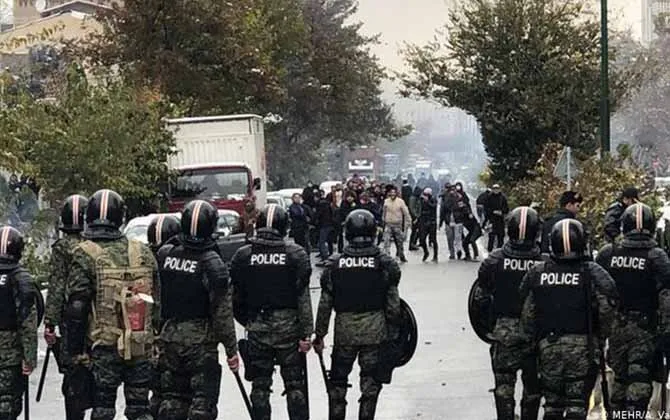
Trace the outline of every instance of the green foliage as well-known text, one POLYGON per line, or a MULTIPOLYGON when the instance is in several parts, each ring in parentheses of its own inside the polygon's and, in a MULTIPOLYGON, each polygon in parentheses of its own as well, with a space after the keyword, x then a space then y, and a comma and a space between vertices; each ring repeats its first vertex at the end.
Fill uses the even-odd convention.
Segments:
MULTIPOLYGON (((480 124, 485 148, 491 159, 490 167, 493 179, 507 181, 519 180, 528 176, 546 143, 553 142, 571 146, 584 157, 593 154, 597 147, 600 51, 598 18, 587 12, 583 0, 472 0, 452 9, 443 33, 433 42, 424 46, 408 45, 403 52, 412 71, 400 76, 404 86, 402 94, 436 100, 445 106, 461 108, 476 118, 480 124)), ((612 107, 625 86, 624 79, 611 76, 612 107)))
POLYGON ((138 202, 152 201, 158 193, 158 186, 166 181, 169 173, 165 163, 174 143, 173 135, 164 127, 162 106, 148 102, 133 88, 117 81, 110 81, 95 85, 89 84, 79 66, 73 65, 68 68, 56 101, 38 101, 27 95, 19 95, 17 105, 0 110, 0 167, 33 176, 43 188, 46 199, 56 203, 72 193, 91 193, 100 188, 112 188, 128 199, 138 202))
MULTIPOLYGON (((577 162, 579 172, 575 178, 572 190, 580 192, 584 198, 581 212, 578 216, 586 225, 590 231, 595 244, 599 246, 604 243, 603 227, 605 211, 620 195, 623 188, 627 186, 635 186, 640 189, 640 199, 656 210, 662 205, 660 197, 650 186, 647 173, 633 162, 629 148, 622 146, 616 155, 607 155, 600 159, 596 156, 577 162)), ((545 217, 553 213, 558 206, 559 197, 566 189, 566 184, 552 175, 561 149, 560 145, 552 143, 545 147, 532 172, 532 176, 522 181, 508 185, 510 206, 528 205, 535 203, 541 215, 545 217)))
POLYGON ((124 8, 102 15, 104 32, 74 49, 76 54, 95 67, 108 68, 116 64, 126 80, 156 88, 187 115, 250 113, 279 115, 278 122, 266 130, 266 146, 271 179, 277 183, 304 181, 319 159, 318 151, 325 142, 351 145, 371 143, 379 139, 395 139, 407 133, 407 127, 400 127, 393 119, 390 107, 380 99, 380 84, 386 73, 368 49, 378 39, 360 35, 361 23, 349 23, 356 9, 354 0, 241 0, 234 2, 216 2, 204 0, 165 2, 161 0, 127 0, 124 8))

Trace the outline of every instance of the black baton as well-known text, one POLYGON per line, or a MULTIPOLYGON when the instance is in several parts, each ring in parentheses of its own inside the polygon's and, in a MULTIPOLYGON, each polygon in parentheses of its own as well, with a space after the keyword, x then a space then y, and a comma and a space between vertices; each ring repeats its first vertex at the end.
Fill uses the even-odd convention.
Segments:
POLYGON ((328 377, 328 371, 327 371, 322 353, 317 352, 317 353, 319 360, 321 371, 327 391, 331 390, 330 389, 330 383, 328 377))
POLYGON ((244 386, 241 378, 239 374, 239 372, 234 372, 234 375, 239 389, 241 393, 251 419, 253 420, 253 415, 251 403, 247 394, 246 390, 244 386))
POLYGON ((52 348, 48 347, 44 361, 38 386, 36 397, 36 402, 40 402, 42 396, 48 365, 49 359, 52 352, 52 348))
POLYGON ((24 387, 24 419, 26 420, 30 420, 30 412, 29 407, 30 409, 29 400, 29 378, 26 374, 25 376, 24 387))

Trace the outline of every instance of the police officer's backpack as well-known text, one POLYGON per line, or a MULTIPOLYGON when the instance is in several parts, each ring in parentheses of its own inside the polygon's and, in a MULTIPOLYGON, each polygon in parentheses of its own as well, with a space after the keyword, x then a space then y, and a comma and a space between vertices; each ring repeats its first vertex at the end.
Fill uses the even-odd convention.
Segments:
POLYGON ((117 346, 120 355, 126 360, 146 354, 153 339, 151 320, 151 301, 146 298, 152 295, 153 277, 153 268, 142 261, 142 244, 136 241, 128 241, 128 266, 121 266, 114 264, 113 260, 106 250, 92 241, 84 241, 79 246, 95 261, 96 283, 97 294, 92 311, 92 320, 89 332, 93 345, 117 346))

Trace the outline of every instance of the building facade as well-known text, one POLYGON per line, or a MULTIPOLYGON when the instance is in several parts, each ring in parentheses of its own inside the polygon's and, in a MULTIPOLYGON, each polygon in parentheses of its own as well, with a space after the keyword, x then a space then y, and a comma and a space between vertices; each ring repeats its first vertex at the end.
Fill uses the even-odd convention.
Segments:
POLYGON ((655 32, 655 22, 657 17, 661 14, 670 13, 670 0, 642 0, 642 16, 641 39, 643 43, 648 44, 658 37, 655 32))
MULTIPOLYGON (((74 2, 71 0, 13 0, 13 5, 12 9, 13 13, 13 25, 18 26, 39 19, 41 16, 40 12, 43 10, 38 10, 37 6, 44 6, 44 9, 49 9, 69 3, 74 2)), ((122 4, 122 0, 90 0, 78 3, 89 3, 106 6, 111 6, 115 3, 122 4)))

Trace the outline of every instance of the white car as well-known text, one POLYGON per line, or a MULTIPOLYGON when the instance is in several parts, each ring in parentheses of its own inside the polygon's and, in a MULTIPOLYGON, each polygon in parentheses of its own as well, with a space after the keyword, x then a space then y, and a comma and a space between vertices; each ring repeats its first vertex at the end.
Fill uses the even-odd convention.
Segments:
MULTIPOLYGON (((160 214, 150 214, 152 215, 138 217, 131 219, 122 230, 125 236, 129 239, 133 239, 148 244, 148 237, 147 235, 148 227, 153 219, 160 214)), ((219 209, 218 214, 217 233, 225 237, 237 232, 240 216, 236 211, 219 209)), ((165 213, 175 217, 180 221, 181 213, 165 213)))

